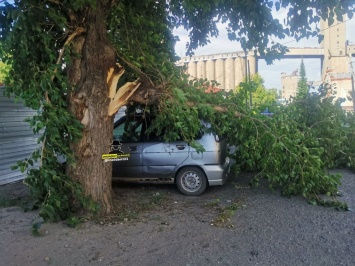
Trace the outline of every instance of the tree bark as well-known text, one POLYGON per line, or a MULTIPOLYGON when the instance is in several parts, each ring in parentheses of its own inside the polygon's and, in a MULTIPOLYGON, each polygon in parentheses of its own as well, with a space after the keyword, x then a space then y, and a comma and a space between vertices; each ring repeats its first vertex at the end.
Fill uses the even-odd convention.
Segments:
POLYGON ((85 32, 79 36, 75 37, 72 43, 73 51, 71 58, 71 62, 68 68, 68 77, 73 89, 68 95, 68 107, 70 111, 83 125, 82 138, 77 142, 70 143, 75 157, 75 166, 67 164, 67 174, 82 184, 86 195, 90 197, 101 205, 101 211, 104 213, 110 213, 112 209, 112 164, 101 159, 101 155, 109 152, 112 141, 113 133, 113 117, 108 115, 108 107, 110 102, 107 81, 109 70, 115 66, 115 50, 108 41, 106 23, 110 1, 96 1, 96 6, 87 10, 85 32))

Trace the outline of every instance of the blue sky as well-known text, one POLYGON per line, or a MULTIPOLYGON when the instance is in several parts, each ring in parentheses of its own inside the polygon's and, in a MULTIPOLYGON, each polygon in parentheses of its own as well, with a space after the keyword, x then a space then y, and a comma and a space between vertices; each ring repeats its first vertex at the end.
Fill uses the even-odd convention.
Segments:
MULTIPOLYGON (((275 88, 280 89, 281 85, 281 72, 285 72, 291 74, 294 70, 298 69, 301 63, 301 59, 285 59, 281 60, 275 60, 273 65, 267 65, 264 60, 259 60, 259 72, 265 81, 265 86, 268 88, 275 88)), ((236 42, 229 41, 227 37, 227 32, 222 24, 219 28, 220 33, 218 38, 212 38, 209 44, 196 50, 195 55, 204 55, 229 52, 242 51, 240 45, 236 42)), ((321 79, 320 59, 304 59, 307 77, 308 81, 317 81, 321 79)), ((304 39, 299 42, 293 39, 289 38, 280 41, 280 43, 287 45, 289 47, 319 47, 317 38, 304 39)), ((179 36, 180 40, 175 47, 176 52, 179 57, 184 57, 186 53, 185 45, 188 40, 187 32, 182 29, 178 29, 174 31, 175 35, 179 36)), ((346 39, 350 41, 351 44, 355 44, 355 17, 354 17, 346 22, 346 27, 347 33, 346 39)), ((281 17, 286 14, 285 11, 281 14, 277 14, 277 17, 281 17)), ((354 65, 355 68, 355 59, 353 59, 354 65)))

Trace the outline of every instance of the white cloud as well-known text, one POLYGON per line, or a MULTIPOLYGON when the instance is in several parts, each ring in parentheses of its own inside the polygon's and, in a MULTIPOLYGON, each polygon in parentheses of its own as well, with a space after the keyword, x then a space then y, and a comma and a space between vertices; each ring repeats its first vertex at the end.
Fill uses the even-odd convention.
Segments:
MULTIPOLYGON (((227 31, 224 25, 220 23, 218 26, 219 34, 218 38, 214 37, 210 39, 210 43, 202 47, 201 47, 194 51, 195 55, 203 55, 219 53, 233 52, 241 50, 241 46, 238 42, 229 40, 227 31)), ((175 47, 176 54, 181 57, 186 57, 186 43, 189 41, 188 32, 181 27, 173 31, 175 35, 179 36, 180 40, 175 47)))

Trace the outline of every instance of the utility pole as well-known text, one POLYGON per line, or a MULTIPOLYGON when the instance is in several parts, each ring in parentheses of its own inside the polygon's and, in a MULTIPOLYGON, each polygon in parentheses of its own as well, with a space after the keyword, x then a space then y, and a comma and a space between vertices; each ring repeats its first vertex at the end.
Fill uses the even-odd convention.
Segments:
MULTIPOLYGON (((244 50, 245 54, 245 82, 249 85, 246 87, 249 87, 250 83, 250 64, 248 59, 247 56, 248 55, 247 50, 244 50)), ((245 93, 246 99, 246 107, 250 109, 252 109, 252 91, 249 92, 249 107, 248 104, 248 92, 247 89, 245 93)))
MULTIPOLYGON (((245 54, 245 83, 248 84, 248 63, 247 54, 247 50, 244 50, 245 54)), ((246 108, 248 108, 248 92, 246 89, 245 94, 246 108)))
POLYGON ((355 74, 351 73, 351 78, 352 92, 353 108, 354 113, 355 111, 355 96, 354 81, 354 75, 355 74))
MULTIPOLYGON (((250 69, 250 64, 248 59, 248 83, 249 85, 251 80, 250 69)), ((250 97, 250 101, 249 99, 250 103, 250 109, 252 109, 252 91, 248 92, 250 93, 249 95, 250 97)))
POLYGON ((352 59, 351 57, 351 53, 349 56, 350 63, 351 73, 350 72, 351 76, 351 80, 352 92, 353 110, 355 113, 355 95, 354 80, 354 71, 351 59, 352 59))

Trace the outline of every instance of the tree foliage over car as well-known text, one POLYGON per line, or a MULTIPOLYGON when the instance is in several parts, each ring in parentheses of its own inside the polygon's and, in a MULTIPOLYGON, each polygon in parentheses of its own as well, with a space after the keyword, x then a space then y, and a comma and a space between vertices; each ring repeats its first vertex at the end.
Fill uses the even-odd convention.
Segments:
POLYGON ((156 115, 154 127, 158 129, 169 128, 167 139, 182 135, 186 141, 192 142, 198 132, 199 118, 208 119, 219 134, 227 134, 233 144, 241 147, 241 168, 258 169, 263 166, 265 176, 271 178, 270 165, 274 165, 277 173, 273 181, 285 186, 296 184, 285 191, 307 195, 324 191, 335 192, 338 181, 324 176, 324 163, 316 159, 323 154, 314 139, 308 139, 286 112, 270 120, 254 116, 244 104, 244 98, 222 93, 210 94, 203 93, 207 81, 191 80, 175 67, 174 38, 171 29, 182 26, 189 31, 188 54, 198 47, 207 43, 210 37, 218 36, 217 23, 224 22, 230 39, 241 43, 243 50, 256 50, 270 62, 286 51, 286 47, 272 40, 289 36, 297 39, 317 35, 320 29, 311 27, 321 19, 327 19, 331 25, 334 19, 342 20, 345 13, 351 19, 354 11, 353 0, 334 1, 258 0, 228 1, 180 0, 163 1, 147 0, 46 0, 17 0, 13 2, 3 1, 0 20, 1 38, 4 43, 4 52, 1 56, 3 62, 11 66, 6 82, 7 92, 22 98, 27 106, 39 111, 38 115, 28 120, 35 132, 44 131, 41 138, 42 148, 18 165, 23 171, 36 160, 40 162, 40 169, 28 169, 27 182, 38 200, 36 204, 41 208, 41 215, 46 219, 64 219, 75 209, 84 208, 95 211, 97 202, 103 214, 112 212, 111 164, 102 162, 100 155, 109 151, 112 140, 113 115, 120 105, 138 105, 156 115), (313 174, 330 182, 315 182, 319 188, 304 190, 313 174), (272 16, 272 10, 288 9, 284 24, 272 16), (68 159, 64 175, 56 155, 64 155, 68 159), (270 149, 278 155, 270 158, 274 161, 260 161, 270 149), (305 157, 310 160, 306 167, 301 165, 305 157), (286 150, 290 156, 287 164, 284 154, 286 150))

